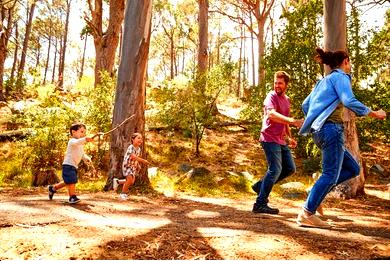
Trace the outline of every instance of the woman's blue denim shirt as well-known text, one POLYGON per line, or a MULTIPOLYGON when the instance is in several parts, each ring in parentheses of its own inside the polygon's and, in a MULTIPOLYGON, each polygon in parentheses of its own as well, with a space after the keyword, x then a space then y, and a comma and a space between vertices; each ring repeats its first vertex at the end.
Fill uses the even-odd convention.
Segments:
POLYGON ((351 84, 351 76, 340 69, 335 69, 328 75, 319 81, 317 83, 309 96, 307 96, 302 105, 302 109, 305 115, 305 120, 299 132, 299 134, 303 135, 320 130, 327 119, 341 102, 346 107, 353 111, 359 116, 363 116, 369 114, 372 110, 356 99, 352 91, 351 84))

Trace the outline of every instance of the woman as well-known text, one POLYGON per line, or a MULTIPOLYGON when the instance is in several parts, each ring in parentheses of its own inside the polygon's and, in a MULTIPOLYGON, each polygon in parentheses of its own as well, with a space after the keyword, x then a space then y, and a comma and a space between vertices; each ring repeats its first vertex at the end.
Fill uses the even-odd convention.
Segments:
POLYGON ((314 185, 309 194, 303 208, 297 219, 297 223, 301 226, 314 227, 329 227, 329 224, 323 221, 315 215, 318 207, 333 187, 343 182, 359 175, 360 169, 358 162, 354 159, 352 155, 344 146, 344 139, 342 115, 343 107, 350 109, 359 116, 368 116, 379 119, 383 119, 387 116, 383 110, 373 111, 355 98, 351 86, 351 64, 348 54, 344 51, 329 52, 316 47, 317 54, 316 59, 319 63, 328 65, 332 72, 318 82, 310 94, 304 101, 302 105, 303 112, 305 113, 305 119, 299 133, 305 135, 311 132, 315 144, 321 149, 322 155, 322 174, 314 185))

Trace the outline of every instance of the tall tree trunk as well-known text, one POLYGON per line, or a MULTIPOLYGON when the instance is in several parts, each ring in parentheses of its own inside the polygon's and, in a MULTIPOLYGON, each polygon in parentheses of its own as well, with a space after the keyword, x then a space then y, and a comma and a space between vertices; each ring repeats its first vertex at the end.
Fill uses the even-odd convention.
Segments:
POLYGON ((216 48, 217 46, 216 60, 216 64, 219 65, 220 63, 220 53, 221 43, 222 45, 221 40, 221 25, 219 20, 218 25, 218 31, 217 40, 217 44, 216 48))
POLYGON ((199 45, 197 58, 198 62, 198 72, 199 74, 203 74, 207 72, 208 64, 208 11, 209 5, 208 0, 198 0, 199 10, 198 20, 199 24, 199 45))
MULTIPOLYGON (((346 0, 324 0, 324 34, 325 50, 333 51, 340 50, 346 50, 346 0)), ((348 149, 359 163, 362 167, 361 160, 358 139, 355 122, 355 114, 347 109, 345 109, 343 114, 344 130, 347 150, 348 149)), ((343 198, 351 198, 355 197, 359 194, 364 194, 364 182, 365 180, 363 172, 363 168, 361 168, 360 175, 357 177, 337 186, 335 190, 336 194, 343 198)), ((330 70, 326 65, 325 70, 327 75, 330 70)))
POLYGON ((174 62, 175 64, 174 53, 174 34, 175 33, 171 32, 170 41, 170 79, 173 79, 175 76, 175 69, 174 62))
MULTIPOLYGON (((145 105, 145 96, 146 72, 150 41, 151 27, 152 4, 151 0, 132 0, 127 3, 125 17, 125 23, 123 37, 123 46, 121 52, 122 55, 119 67, 113 116, 112 126, 117 126, 131 115, 135 115, 132 119, 111 134, 110 153, 110 168, 109 175, 105 189, 106 191, 112 187, 112 176, 120 175, 124 154, 127 148, 131 143, 131 135, 136 132, 141 133, 144 137, 145 123, 145 117, 144 113, 145 105)), ((143 184, 149 184, 149 180, 147 175, 147 171, 142 171, 140 177, 137 181, 143 184)), ((143 155, 145 155, 145 143, 143 149, 143 155)))
POLYGON ((21 87, 23 77, 25 64, 26 60, 27 50, 31 32, 33 18, 36 4, 36 0, 34 0, 31 4, 30 9, 28 13, 28 17, 26 27, 25 37, 24 38, 22 52, 18 70, 17 83, 17 87, 21 92, 22 85, 21 87))
POLYGON ((3 80, 4 74, 4 66, 8 51, 8 41, 12 31, 13 23, 13 15, 17 1, 10 1, 6 3, 1 2, 0 7, 0 101, 5 101, 5 95, 7 91, 4 92, 3 80), (4 22, 7 21, 7 24, 4 22))
MULTIPOLYGON (((241 87, 241 83, 242 65, 242 56, 243 50, 244 32, 243 34, 244 28, 242 24, 240 27, 240 42, 239 57, 238 72, 237 89, 236 94, 240 92, 241 87)), ((238 96, 237 96, 238 98, 240 97, 238 96)))
MULTIPOLYGON (((254 35, 253 30, 250 30, 251 40, 251 50, 252 68, 252 85, 255 86, 256 86, 256 74, 255 63, 254 46, 254 35)), ((250 13, 250 23, 251 27, 253 27, 252 16, 250 13)))
MULTIPOLYGON (((60 68, 62 63, 63 47, 63 35, 61 35, 59 41, 59 47, 58 56, 59 54, 58 61, 58 75, 57 79, 59 78, 60 74, 60 69, 62 68, 60 68)), ((58 86, 58 81, 57 84, 58 86)))
POLYGON ((173 52, 175 52, 174 33, 174 29, 169 30, 162 24, 163 29, 165 34, 168 38, 169 42, 169 46, 170 66, 170 80, 172 80, 174 78, 175 74, 175 67, 174 62, 175 64, 175 57, 174 59, 175 53, 173 52))
POLYGON ((85 34, 84 44, 83 51, 82 59, 81 64, 80 72, 79 76, 79 80, 81 80, 83 76, 84 68, 85 61, 86 49, 87 44, 88 34, 85 34))
POLYGON ((55 38, 54 51, 53 66, 52 77, 51 81, 52 85, 54 83, 56 68, 57 59, 58 47, 58 40, 59 39, 55 38))
POLYGON ((119 41, 119 36, 121 29, 121 25, 123 20, 125 4, 124 0, 109 0, 109 24, 106 32, 103 32, 103 24, 102 20, 103 12, 102 0, 96 0, 93 8, 90 0, 88 0, 90 11, 92 15, 92 21, 85 17, 85 20, 91 28, 94 41, 96 57, 95 62, 95 86, 101 82, 101 72, 104 71, 108 72, 112 77, 114 72, 115 56, 119 41))
POLYGON ((265 37, 264 39, 265 33, 265 19, 263 20, 258 21, 259 31, 257 35, 258 45, 258 50, 259 54, 258 59, 258 84, 264 88, 261 89, 261 93, 262 97, 266 97, 265 72, 264 63, 263 61, 265 53, 265 37))
MULTIPOLYGON (((45 67, 43 83, 44 86, 46 83, 47 74, 49 65, 50 57, 51 46, 52 36, 51 32, 49 34, 48 44, 48 48, 46 60, 45 67)), ((51 28, 49 29, 51 30, 51 28)))
POLYGON ((38 40, 37 47, 36 59, 36 63, 35 67, 37 70, 40 64, 41 52, 40 53, 41 47, 39 42, 39 38, 38 40))
POLYGON ((57 87, 59 90, 63 90, 65 64, 66 51, 68 35, 69 21, 71 4, 72 0, 67 0, 66 3, 67 8, 66 13, 65 27, 61 52, 62 52, 59 67, 58 78, 58 82, 57 87))
MULTIPOLYGON (((16 23, 15 26, 15 47, 13 59, 13 62, 10 74, 10 81, 12 84, 13 85, 14 83, 15 71, 18 64, 18 59, 19 41, 18 43, 19 36, 18 23, 16 23)), ((7 88, 5 91, 5 95, 8 96, 9 91, 7 88)))

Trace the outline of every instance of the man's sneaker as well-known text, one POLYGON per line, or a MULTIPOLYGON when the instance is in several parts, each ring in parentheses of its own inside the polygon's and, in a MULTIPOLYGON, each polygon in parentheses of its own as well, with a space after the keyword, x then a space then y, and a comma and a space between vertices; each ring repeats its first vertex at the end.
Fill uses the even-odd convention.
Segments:
POLYGON ((119 179, 117 178, 113 178, 113 190, 116 191, 117 191, 117 189, 119 185, 119 179))
POLYGON ((260 192, 262 181, 263 180, 260 180, 258 181, 254 184, 251 186, 252 190, 257 194, 261 193, 260 192))
POLYGON ((127 200, 128 199, 128 195, 124 193, 121 193, 119 197, 121 200, 127 200))
POLYGON ((54 186, 50 185, 48 187, 48 195, 50 200, 52 200, 54 195, 55 192, 56 194, 55 188, 54 190, 54 186))
POLYGON ((80 201, 79 197, 78 199, 76 195, 72 195, 69 199, 69 203, 71 204, 75 204, 79 202, 80 202, 80 201))
POLYGON ((260 206, 256 204, 254 204, 252 211, 253 213, 257 213, 274 214, 278 214, 279 212, 280 211, 276 208, 272 208, 266 205, 260 205, 260 206))

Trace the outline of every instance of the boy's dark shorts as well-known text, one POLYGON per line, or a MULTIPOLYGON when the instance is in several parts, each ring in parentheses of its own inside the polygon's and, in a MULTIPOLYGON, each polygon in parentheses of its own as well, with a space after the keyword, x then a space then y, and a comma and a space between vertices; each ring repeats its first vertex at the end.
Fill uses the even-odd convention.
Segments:
POLYGON ((74 166, 68 165, 62 165, 62 177, 65 184, 76 184, 78 181, 77 170, 74 166))

